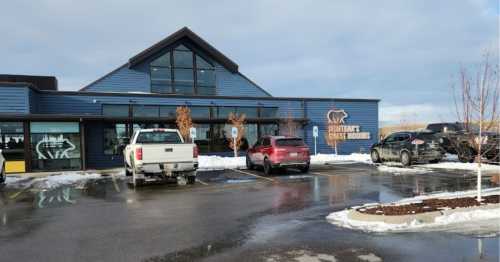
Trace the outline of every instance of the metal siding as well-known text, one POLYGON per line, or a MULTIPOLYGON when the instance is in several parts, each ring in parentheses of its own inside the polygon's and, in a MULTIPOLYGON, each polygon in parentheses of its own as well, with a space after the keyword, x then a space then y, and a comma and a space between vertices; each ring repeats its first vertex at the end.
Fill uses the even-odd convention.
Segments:
POLYGON ((310 121, 306 127, 307 135, 307 143, 313 151, 314 144, 312 134, 313 125, 317 125, 319 129, 318 144, 318 153, 333 153, 333 148, 326 144, 324 135, 327 129, 326 123, 327 119, 326 115, 328 111, 334 107, 337 109, 343 109, 347 112, 348 116, 345 120, 347 125, 359 125, 361 129, 361 132, 370 132, 370 140, 348 140, 339 144, 338 147, 339 154, 348 154, 358 152, 368 152, 370 146, 378 140, 378 102, 335 102, 313 101, 307 101, 307 114, 310 121))
POLYGON ((150 82, 149 71, 144 66, 140 66, 136 68, 132 69, 127 67, 129 66, 125 65, 120 68, 87 87, 85 91, 102 92, 150 92, 150 82))
MULTIPOLYGON (((150 81, 149 64, 155 57, 146 61, 142 64, 133 68, 130 68, 126 65, 125 65, 94 83, 88 86, 84 91, 101 92, 139 92, 150 93, 150 81)), ((237 73, 232 73, 222 66, 218 64, 215 64, 216 78, 216 95, 223 96, 239 96, 268 97, 270 96, 253 83, 237 73)))
POLYGON ((266 97, 270 96, 267 94, 254 84, 250 81, 249 81, 239 74, 235 73, 232 73, 223 67, 217 64, 216 69, 216 87, 217 91, 216 94, 222 96, 248 96, 259 97, 261 96, 266 97))
POLYGON ((30 113, 29 87, 16 87, 2 86, 0 89, 0 113, 7 113, 26 114, 30 113))
POLYGON ((29 105, 30 113, 34 114, 38 113, 38 95, 34 90, 30 89, 29 89, 29 105))

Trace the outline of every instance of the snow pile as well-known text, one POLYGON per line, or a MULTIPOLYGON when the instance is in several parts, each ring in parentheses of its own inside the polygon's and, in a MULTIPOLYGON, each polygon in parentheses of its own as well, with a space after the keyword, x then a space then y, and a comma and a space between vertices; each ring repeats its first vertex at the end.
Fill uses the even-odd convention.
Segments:
POLYGON ((101 178, 101 175, 96 173, 82 173, 68 172, 62 174, 54 175, 42 178, 37 178, 32 180, 32 185, 36 188, 45 189, 49 189, 58 187, 64 185, 68 185, 75 184, 79 182, 83 182, 92 179, 96 179, 101 178))
POLYGON ((311 164, 321 165, 335 163, 350 163, 355 162, 368 163, 372 163, 371 159, 369 154, 353 153, 354 154, 347 155, 325 154, 323 154, 311 155, 311 164))
POLYGON ((210 170, 233 169, 241 169, 246 168, 246 157, 232 157, 210 156, 198 156, 198 160, 199 170, 210 170))
POLYGON ((67 185, 71 185, 81 183, 85 183, 89 180, 99 179, 111 175, 116 176, 121 178, 125 176, 124 170, 119 169, 106 172, 100 173, 94 171, 90 172, 86 171, 69 171, 60 173, 56 173, 50 174, 43 176, 37 175, 39 174, 33 175, 7 176, 7 180, 5 182, 6 186, 10 188, 25 188, 48 189, 52 189, 60 186, 67 185))
MULTIPOLYGON (((461 170, 465 170, 476 171, 478 170, 478 164, 476 163, 469 163, 449 162, 439 162, 441 163, 419 165, 419 167, 437 169, 461 170)), ((482 164, 480 168, 484 171, 493 171, 500 172, 500 165, 482 164)))
MULTIPOLYGON (((455 212, 437 217, 433 223, 425 223, 415 220, 409 223, 397 224, 392 224, 379 221, 363 221, 351 219, 348 216, 349 210, 344 210, 332 213, 327 216, 327 220, 331 223, 338 226, 347 228, 360 230, 368 232, 412 232, 427 229, 433 230, 440 229, 459 224, 460 228, 465 224, 480 225, 484 231, 485 228, 495 233, 499 232, 498 222, 500 218, 500 207, 488 209, 473 209, 466 211, 455 212)), ((403 199, 394 203, 401 205, 411 203, 418 202, 424 199, 435 198, 448 198, 473 196, 475 193, 474 189, 469 191, 453 192, 448 192, 403 199)), ((483 195, 499 194, 500 188, 483 189, 483 195)), ((375 204, 367 204, 366 206, 372 206, 375 204)))
MULTIPOLYGON (((246 169, 246 156, 234 157, 209 156, 203 155, 198 156, 199 170, 210 170, 233 169, 246 169)), ((354 162, 371 163, 370 156, 369 154, 365 154, 353 153, 354 154, 346 155, 324 154, 311 155, 311 164, 316 165, 320 165, 338 163, 350 163, 354 162)))
MULTIPOLYGON (((443 192, 435 193, 417 196, 409 198, 404 198, 393 203, 400 205, 412 203, 419 202, 423 200, 434 198, 446 199, 462 197, 471 197, 476 196, 477 192, 476 190, 469 190, 465 191, 443 192)), ((482 189, 482 196, 486 196, 491 195, 500 194, 500 187, 496 187, 494 188, 482 189)))
POLYGON ((431 171, 421 168, 404 168, 400 165, 389 165, 385 163, 383 164, 385 165, 378 165, 377 167, 378 171, 386 173, 390 173, 395 175, 408 174, 423 174, 428 173, 431 171))
POLYGON ((396 224, 391 224, 383 222, 373 221, 364 221, 349 219, 348 214, 349 210, 345 210, 332 213, 327 216, 327 220, 331 223, 335 225, 347 228, 360 230, 368 232, 412 232, 424 229, 434 229, 456 224, 471 222, 477 223, 484 221, 492 220, 496 222, 489 225, 493 231, 497 231, 498 227, 497 223, 500 218, 500 208, 496 208, 492 209, 476 209, 468 211, 457 212, 437 217, 433 223, 424 223, 414 220, 410 223, 396 224))

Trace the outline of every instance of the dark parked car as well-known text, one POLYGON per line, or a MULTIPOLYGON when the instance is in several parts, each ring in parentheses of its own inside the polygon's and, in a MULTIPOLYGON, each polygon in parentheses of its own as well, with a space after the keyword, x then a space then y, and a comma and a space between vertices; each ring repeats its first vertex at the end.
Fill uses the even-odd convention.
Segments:
POLYGON ((305 173, 309 170, 310 162, 310 153, 308 147, 301 138, 296 137, 274 136, 266 136, 259 139, 254 146, 248 150, 246 158, 246 164, 248 169, 253 169, 257 166, 262 166, 266 175, 272 173, 273 169, 280 168, 294 167, 300 169, 300 171, 305 173))
POLYGON ((413 163, 418 162, 425 162, 438 163, 443 157, 445 151, 440 148, 438 138, 433 133, 427 132, 397 132, 388 136, 380 142, 371 146, 371 158, 374 163, 379 163, 383 161, 400 161, 403 166, 409 166, 413 163))
MULTIPOLYGON (((440 138, 440 145, 447 153, 456 154, 461 162, 473 162, 477 153, 472 143, 471 139, 475 139, 475 137, 479 135, 479 126, 471 124, 467 129, 463 123, 456 122, 454 123, 437 123, 429 124, 426 129, 434 133, 438 137, 440 138)), ((500 134, 493 132, 482 132, 483 139, 482 150, 487 158, 492 161, 499 162, 500 152, 500 134)))

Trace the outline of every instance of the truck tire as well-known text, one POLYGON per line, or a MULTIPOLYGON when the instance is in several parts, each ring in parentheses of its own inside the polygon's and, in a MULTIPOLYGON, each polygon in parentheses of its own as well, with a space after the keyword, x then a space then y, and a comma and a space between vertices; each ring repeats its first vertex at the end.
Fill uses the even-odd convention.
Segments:
POLYGON ((136 170, 133 166, 132 171, 132 178, 134 187, 138 187, 142 186, 145 182, 145 179, 143 178, 137 178, 136 171, 136 170))
POLYGON ((187 184, 191 185, 195 184, 196 180, 196 176, 195 176, 189 175, 191 176, 187 176, 187 184))
POLYGON ((404 152, 401 152, 400 158, 401 164, 405 167, 407 167, 411 165, 412 161, 410 153, 406 151, 402 151, 404 152))
POLYGON ((2 167, 2 171, 0 173, 0 184, 4 183, 6 179, 5 162, 2 167))
POLYGON ((128 165, 125 160, 124 163, 125 175, 128 177, 132 176, 132 172, 130 171, 129 170, 128 165))
POLYGON ((370 155, 371 157, 372 162, 375 163, 381 163, 381 159, 379 154, 377 150, 372 150, 370 155))
POLYGON ((145 181, 145 179, 140 179, 136 178, 135 180, 134 178, 134 185, 135 187, 139 187, 143 185, 144 185, 145 181))
POLYGON ((458 158, 460 162, 465 163, 470 163, 474 162, 474 154, 473 150, 469 147, 464 147, 460 149, 458 153, 458 158))

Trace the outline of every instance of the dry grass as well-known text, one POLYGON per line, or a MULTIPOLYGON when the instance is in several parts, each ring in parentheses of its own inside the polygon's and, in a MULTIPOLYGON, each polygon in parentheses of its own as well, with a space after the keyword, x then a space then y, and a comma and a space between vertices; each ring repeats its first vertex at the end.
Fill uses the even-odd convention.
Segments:
POLYGON ((420 124, 416 123, 418 124, 410 124, 398 125, 386 126, 379 129, 379 133, 381 137, 385 137, 390 134, 395 132, 406 131, 413 131, 427 127, 426 126, 426 124, 420 124))

